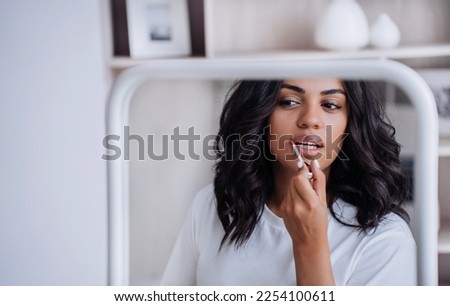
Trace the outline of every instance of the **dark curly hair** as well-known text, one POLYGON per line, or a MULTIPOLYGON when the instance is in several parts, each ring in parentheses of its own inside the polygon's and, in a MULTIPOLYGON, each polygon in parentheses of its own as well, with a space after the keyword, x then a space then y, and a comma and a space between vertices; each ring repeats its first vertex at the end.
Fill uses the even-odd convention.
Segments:
MULTIPOLYGON (((262 214, 265 205, 274 188, 271 166, 271 155, 268 151, 266 137, 269 118, 275 108, 282 81, 246 81, 236 82, 230 91, 220 119, 220 126, 216 141, 216 153, 218 159, 215 166, 214 189, 217 205, 217 213, 225 232, 221 245, 228 241, 234 242, 237 248, 249 239, 262 214)), ((387 213, 394 212, 409 222, 408 213, 400 206, 410 194, 409 185, 401 170, 399 157, 400 147, 394 138, 395 130, 385 115, 384 106, 373 83, 362 81, 343 81, 347 100, 348 113, 347 136, 344 141, 341 151, 347 158, 336 158, 331 167, 326 189, 330 200, 329 206, 339 198, 356 207, 358 225, 345 224, 331 208, 331 213, 336 220, 348 226, 355 226, 364 231, 375 228, 387 213)))

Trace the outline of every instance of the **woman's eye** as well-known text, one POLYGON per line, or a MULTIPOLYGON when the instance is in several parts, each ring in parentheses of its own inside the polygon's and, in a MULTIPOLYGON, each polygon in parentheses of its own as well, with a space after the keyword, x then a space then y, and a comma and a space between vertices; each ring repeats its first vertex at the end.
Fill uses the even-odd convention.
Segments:
POLYGON ((340 109, 341 107, 333 102, 325 102, 321 105, 324 107, 331 110, 340 109))
POLYGON ((279 101, 279 104, 282 106, 292 106, 300 103, 299 102, 299 101, 292 99, 283 99, 279 101))

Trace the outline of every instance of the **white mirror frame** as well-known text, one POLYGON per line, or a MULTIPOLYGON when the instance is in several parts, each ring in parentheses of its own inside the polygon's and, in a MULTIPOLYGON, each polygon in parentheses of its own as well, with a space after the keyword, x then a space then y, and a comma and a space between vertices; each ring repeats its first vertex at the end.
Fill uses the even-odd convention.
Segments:
MULTIPOLYGON (((151 80, 209 79, 220 80, 247 79, 277 79, 311 77, 333 77, 349 79, 382 80, 395 84, 405 92, 418 112, 415 134, 417 138, 415 151, 416 155, 414 171, 414 215, 412 228, 418 249, 418 285, 438 285, 438 279, 438 158, 438 116, 433 95, 426 83, 414 70, 400 63, 384 59, 376 60, 287 61, 227 60, 193 59, 186 60, 155 61, 150 64, 133 67, 121 73, 117 78, 111 90, 107 112, 106 135, 119 135, 121 140, 120 147, 123 153, 123 127, 129 124, 129 109, 132 96, 143 82, 151 80)), ((107 161, 108 177, 108 196, 109 246, 108 279, 109 285, 129 285, 129 164, 121 156, 118 160, 107 161)))

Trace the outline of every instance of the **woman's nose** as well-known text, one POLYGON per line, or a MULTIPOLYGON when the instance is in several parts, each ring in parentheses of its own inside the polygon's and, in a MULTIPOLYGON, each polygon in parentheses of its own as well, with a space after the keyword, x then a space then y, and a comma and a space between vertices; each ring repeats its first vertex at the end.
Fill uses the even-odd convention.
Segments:
POLYGON ((322 121, 320 113, 320 108, 315 106, 311 106, 305 105, 300 111, 297 122, 297 125, 302 128, 310 128, 317 129, 321 127, 322 125, 322 121))

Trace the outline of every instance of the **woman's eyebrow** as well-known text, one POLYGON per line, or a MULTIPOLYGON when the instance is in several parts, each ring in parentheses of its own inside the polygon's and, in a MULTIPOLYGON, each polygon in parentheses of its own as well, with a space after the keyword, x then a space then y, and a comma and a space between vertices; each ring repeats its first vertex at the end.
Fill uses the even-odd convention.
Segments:
MULTIPOLYGON (((328 89, 320 92, 320 95, 326 96, 327 95, 339 94, 346 95, 345 91, 341 89, 335 88, 337 89, 328 89)), ((302 94, 305 94, 306 92, 304 89, 298 86, 293 85, 284 83, 284 84, 281 85, 281 88, 286 88, 302 94)))
POLYGON ((340 89, 330 89, 322 91, 319 93, 324 96, 326 95, 341 94, 345 96, 346 94, 344 90, 340 89))
POLYGON ((281 85, 281 88, 286 88, 297 92, 303 94, 305 93, 305 90, 302 88, 294 85, 286 84, 285 83, 281 85))

